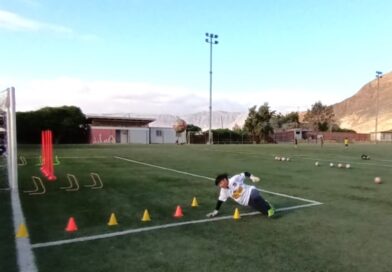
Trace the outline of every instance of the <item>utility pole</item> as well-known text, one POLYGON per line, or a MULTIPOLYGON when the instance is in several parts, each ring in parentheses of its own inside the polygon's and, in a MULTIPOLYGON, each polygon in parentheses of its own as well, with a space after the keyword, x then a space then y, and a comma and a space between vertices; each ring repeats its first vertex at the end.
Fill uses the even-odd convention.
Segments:
POLYGON ((376 71, 377 84, 377 88, 376 93, 377 91, 376 98, 376 111, 375 128, 375 141, 376 145, 378 141, 377 137, 378 131, 378 122, 379 104, 379 82, 381 77, 382 79, 382 75, 383 73, 379 71, 376 71))
POLYGON ((205 33, 206 37, 205 41, 210 44, 210 84, 209 111, 209 127, 208 144, 213 144, 213 138, 211 129, 212 123, 212 52, 213 44, 218 44, 218 41, 216 40, 218 37, 218 35, 211 33, 205 33))

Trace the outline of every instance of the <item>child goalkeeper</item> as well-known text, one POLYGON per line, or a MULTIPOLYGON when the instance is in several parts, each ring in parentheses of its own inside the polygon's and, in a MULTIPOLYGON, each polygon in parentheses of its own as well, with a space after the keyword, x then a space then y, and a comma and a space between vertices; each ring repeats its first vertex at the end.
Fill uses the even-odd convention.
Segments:
POLYGON ((275 212, 274 208, 267 201, 263 199, 258 190, 253 186, 248 185, 244 183, 245 178, 248 178, 252 180, 252 182, 257 182, 260 180, 258 177, 254 176, 248 172, 243 172, 245 173, 238 174, 230 178, 229 178, 227 174, 221 174, 216 177, 215 181, 215 185, 220 187, 220 194, 214 211, 207 214, 207 217, 214 217, 218 215, 222 203, 226 201, 229 197, 238 203, 244 206, 249 206, 269 217, 273 216, 275 212))

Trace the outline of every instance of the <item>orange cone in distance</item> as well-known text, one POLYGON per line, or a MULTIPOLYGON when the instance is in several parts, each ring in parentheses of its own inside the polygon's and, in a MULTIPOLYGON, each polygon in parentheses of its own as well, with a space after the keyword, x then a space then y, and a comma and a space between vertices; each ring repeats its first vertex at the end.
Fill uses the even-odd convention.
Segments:
POLYGON ((68 232, 73 232, 78 230, 78 228, 76 224, 75 219, 72 217, 70 217, 68 221, 68 222, 67 226, 65 230, 68 232))
POLYGON ((175 218, 179 218, 183 217, 183 213, 181 207, 178 205, 176 208, 175 214, 173 215, 175 218))

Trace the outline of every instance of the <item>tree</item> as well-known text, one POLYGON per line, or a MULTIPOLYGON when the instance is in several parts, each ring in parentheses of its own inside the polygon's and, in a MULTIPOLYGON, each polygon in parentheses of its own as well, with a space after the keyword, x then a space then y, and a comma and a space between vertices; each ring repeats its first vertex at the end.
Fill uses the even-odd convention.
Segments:
POLYGON ((41 131, 48 129, 53 130, 54 143, 86 143, 88 138, 88 128, 85 116, 79 108, 72 106, 65 106, 61 107, 46 107, 36 111, 24 112, 19 112, 16 114, 17 124, 17 138, 19 143, 34 143, 36 144, 41 142, 41 131))
POLYGON ((189 132, 201 132, 202 130, 201 128, 197 126, 192 124, 188 124, 186 130, 189 132))
POLYGON ((244 125, 244 129, 248 131, 252 136, 254 140, 258 143, 262 140, 267 141, 271 133, 273 133, 273 128, 271 124, 271 118, 275 115, 275 111, 271 111, 267 102, 261 105, 256 112, 256 105, 249 109, 249 113, 244 125))
POLYGON ((250 133, 251 134, 254 141, 259 142, 258 137, 258 123, 257 116, 256 105, 249 109, 249 111, 247 119, 245 120, 244 129, 250 133))
POLYGON ((297 127, 298 127, 299 123, 299 116, 298 112, 291 112, 285 115, 284 115, 280 113, 274 115, 271 120, 271 123, 274 128, 280 128, 284 127, 284 125, 288 126, 289 125, 292 127, 290 128, 297 127))
POLYGON ((334 118, 333 107, 324 105, 319 101, 312 105, 311 109, 307 111, 304 117, 304 121, 309 123, 312 129, 316 131, 326 131, 332 126, 334 122, 334 118))

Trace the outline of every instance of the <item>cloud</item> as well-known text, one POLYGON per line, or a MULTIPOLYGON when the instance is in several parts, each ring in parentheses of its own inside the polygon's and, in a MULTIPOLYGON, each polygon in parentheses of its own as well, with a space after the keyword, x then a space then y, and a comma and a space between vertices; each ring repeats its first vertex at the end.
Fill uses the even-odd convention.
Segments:
POLYGON ((0 10, 0 28, 17 31, 40 31, 45 30, 54 32, 59 33, 71 34, 73 33, 72 29, 66 27, 53 24, 50 24, 29 19, 21 16, 15 13, 3 10, 0 10))
POLYGON ((79 107, 86 113, 147 113, 151 114, 168 113, 178 114, 187 113, 191 113, 197 110, 203 109, 207 110, 207 98, 195 94, 190 90, 183 87, 169 86, 159 86, 149 83, 127 82, 119 82, 99 80, 97 81, 84 81, 76 78, 66 77, 61 77, 50 80, 35 80, 16 84, 16 102, 18 111, 22 111, 35 110, 45 106, 51 106, 74 105, 79 107))
MULTIPOLYGON (((81 108, 84 113, 93 114, 114 113, 161 114, 169 114, 180 115, 194 113, 209 110, 209 93, 180 86, 165 86, 144 82, 124 82, 100 80, 88 81, 70 77, 60 77, 55 79, 35 80, 23 82, 8 79, 7 82, 16 82, 16 105, 18 111, 36 110, 46 106, 54 106, 73 105, 81 108)), ((302 111, 309 109, 311 105, 320 100, 324 104, 331 104, 341 101, 337 100, 332 101, 328 94, 321 94, 304 90, 268 90, 259 92, 237 93, 213 93, 213 111, 248 112, 248 109, 254 105, 261 106, 264 102, 268 102, 272 110, 284 113, 298 110, 302 111)), ((5 81, 0 79, 0 83, 5 81)))

